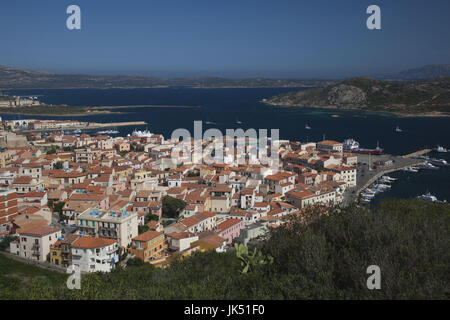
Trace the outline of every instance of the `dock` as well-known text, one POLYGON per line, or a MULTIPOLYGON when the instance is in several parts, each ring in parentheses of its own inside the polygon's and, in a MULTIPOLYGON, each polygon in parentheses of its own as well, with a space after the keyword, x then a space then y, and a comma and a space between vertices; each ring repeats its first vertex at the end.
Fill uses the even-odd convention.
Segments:
POLYGON ((133 121, 131 122, 120 122, 106 123, 86 122, 82 122, 82 125, 76 126, 60 126, 53 128, 30 129, 23 130, 23 129, 19 130, 22 132, 36 132, 59 131, 70 131, 79 129, 82 130, 109 128, 129 126, 143 126, 148 124, 144 121, 133 121))
POLYGON ((357 185, 346 191, 344 198, 344 204, 347 205, 357 200, 361 192, 384 175, 412 166, 415 166, 426 162, 427 160, 415 158, 433 151, 430 149, 424 149, 402 156, 398 156, 386 154, 382 155, 372 155, 358 154, 357 177, 357 185), (376 170, 373 167, 374 163, 380 161, 387 161, 392 160, 392 164, 388 165, 378 166, 376 170))

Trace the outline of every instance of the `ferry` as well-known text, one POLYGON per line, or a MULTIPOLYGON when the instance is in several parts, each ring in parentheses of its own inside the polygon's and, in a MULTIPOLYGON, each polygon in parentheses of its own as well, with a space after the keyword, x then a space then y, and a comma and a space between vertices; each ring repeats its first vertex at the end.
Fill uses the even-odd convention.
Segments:
POLYGON ((360 148, 360 146, 359 142, 358 142, 353 139, 346 139, 343 144, 343 150, 344 152, 355 153, 364 154, 379 155, 383 153, 383 149, 379 147, 378 141, 377 143, 377 147, 374 149, 360 148))
POLYGON ((153 135, 150 131, 146 130, 143 131, 139 130, 135 130, 132 132, 132 136, 143 137, 151 137, 153 135))

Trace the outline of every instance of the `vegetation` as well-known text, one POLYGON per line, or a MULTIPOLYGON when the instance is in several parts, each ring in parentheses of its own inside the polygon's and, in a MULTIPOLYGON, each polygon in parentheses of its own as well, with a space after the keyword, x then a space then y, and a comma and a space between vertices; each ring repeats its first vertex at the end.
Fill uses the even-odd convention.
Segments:
POLYGON ((164 217, 171 218, 177 218, 180 212, 186 207, 187 203, 182 200, 168 196, 163 197, 162 206, 162 213, 164 217))
POLYGON ((149 226, 147 225, 139 225, 138 228, 138 234, 140 234, 144 233, 149 230, 149 226))
POLYGON ((436 112, 444 114, 450 114, 450 78, 445 78, 434 80, 416 82, 394 81, 384 81, 367 78, 353 78, 322 88, 292 92, 278 95, 267 100, 267 104, 277 105, 330 108, 352 109, 368 111, 376 111, 389 112, 401 114, 423 114, 431 112, 436 112))
POLYGON ((261 255, 273 257, 273 263, 254 264, 251 271, 243 274, 241 262, 234 250, 219 254, 215 252, 197 253, 190 257, 176 260, 168 268, 162 269, 130 259, 126 269, 118 268, 108 274, 99 273, 82 276, 81 290, 68 290, 65 283, 67 276, 34 267, 0 256, 0 299, 207 299, 421 299, 450 299, 448 276, 450 269, 450 205, 433 204, 417 200, 391 200, 383 202, 372 211, 353 205, 345 209, 326 209, 322 207, 311 208, 302 216, 291 217, 284 226, 270 230, 270 235, 262 244, 260 249, 261 255), (378 265, 381 270, 381 290, 370 290, 366 288, 367 268, 371 265, 378 265))
POLYGON ((149 213, 145 215, 144 220, 145 224, 149 223, 151 221, 159 221, 159 216, 151 213, 149 213))

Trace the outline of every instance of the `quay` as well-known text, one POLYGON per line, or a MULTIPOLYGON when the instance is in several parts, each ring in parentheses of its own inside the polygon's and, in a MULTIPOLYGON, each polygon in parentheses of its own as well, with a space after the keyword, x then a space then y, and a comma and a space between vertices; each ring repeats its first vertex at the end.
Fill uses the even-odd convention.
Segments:
POLYGON ((424 149, 402 156, 398 156, 386 154, 380 155, 374 155, 358 154, 357 175, 356 179, 358 184, 352 188, 347 190, 344 195, 344 205, 348 205, 356 201, 360 193, 378 179, 384 175, 401 170, 406 167, 415 166, 426 162, 427 160, 415 158, 417 157, 431 152, 431 149, 424 149), (383 166, 378 165, 376 169, 373 167, 375 163, 388 161, 391 160, 392 164, 382 165, 383 166))
MULTIPOLYGON (((68 130, 66 131, 81 129, 88 129, 86 130, 94 129, 111 128, 115 127, 132 126, 143 126, 148 124, 144 121, 133 121, 131 122, 121 122, 105 123, 87 122, 83 122, 78 126, 61 126, 53 128, 30 129, 20 130, 18 131, 25 132, 38 132, 53 131, 57 131, 68 130)), ((13 130, 16 131, 18 130, 13 130)))

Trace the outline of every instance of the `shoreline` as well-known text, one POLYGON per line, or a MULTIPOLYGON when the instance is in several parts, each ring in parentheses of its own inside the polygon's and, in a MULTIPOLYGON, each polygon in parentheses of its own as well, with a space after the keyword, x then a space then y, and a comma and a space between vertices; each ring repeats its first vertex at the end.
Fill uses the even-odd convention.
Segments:
MULTIPOLYGON (((4 111, 0 110, 0 114, 15 114, 31 116, 39 116, 62 117, 69 117, 67 116, 76 117, 93 116, 105 114, 126 114, 130 112, 116 111, 110 111, 108 110, 122 109, 145 108, 187 108, 185 109, 194 108, 201 108, 201 106, 181 106, 159 105, 125 105, 123 106, 81 106, 72 106, 73 108, 77 108, 78 110, 74 111, 74 114, 69 112, 61 114, 57 114, 49 112, 40 113, 32 112, 24 112, 24 110, 20 110, 16 111, 12 110, 4 111), (80 109, 86 109, 83 111, 79 110, 80 109)), ((59 105, 55 106, 45 105, 45 107, 51 108, 66 107, 70 108, 71 106, 64 105, 59 105)))
POLYGON ((291 105, 287 105, 275 104, 264 101, 259 102, 269 106, 277 107, 296 108, 308 108, 325 110, 344 111, 354 111, 366 113, 384 113, 393 115, 400 118, 413 118, 428 117, 432 117, 441 118, 450 117, 450 113, 446 113, 438 111, 433 111, 422 113, 406 113, 395 111, 373 110, 365 110, 350 108, 339 108, 335 106, 311 106, 291 105))

